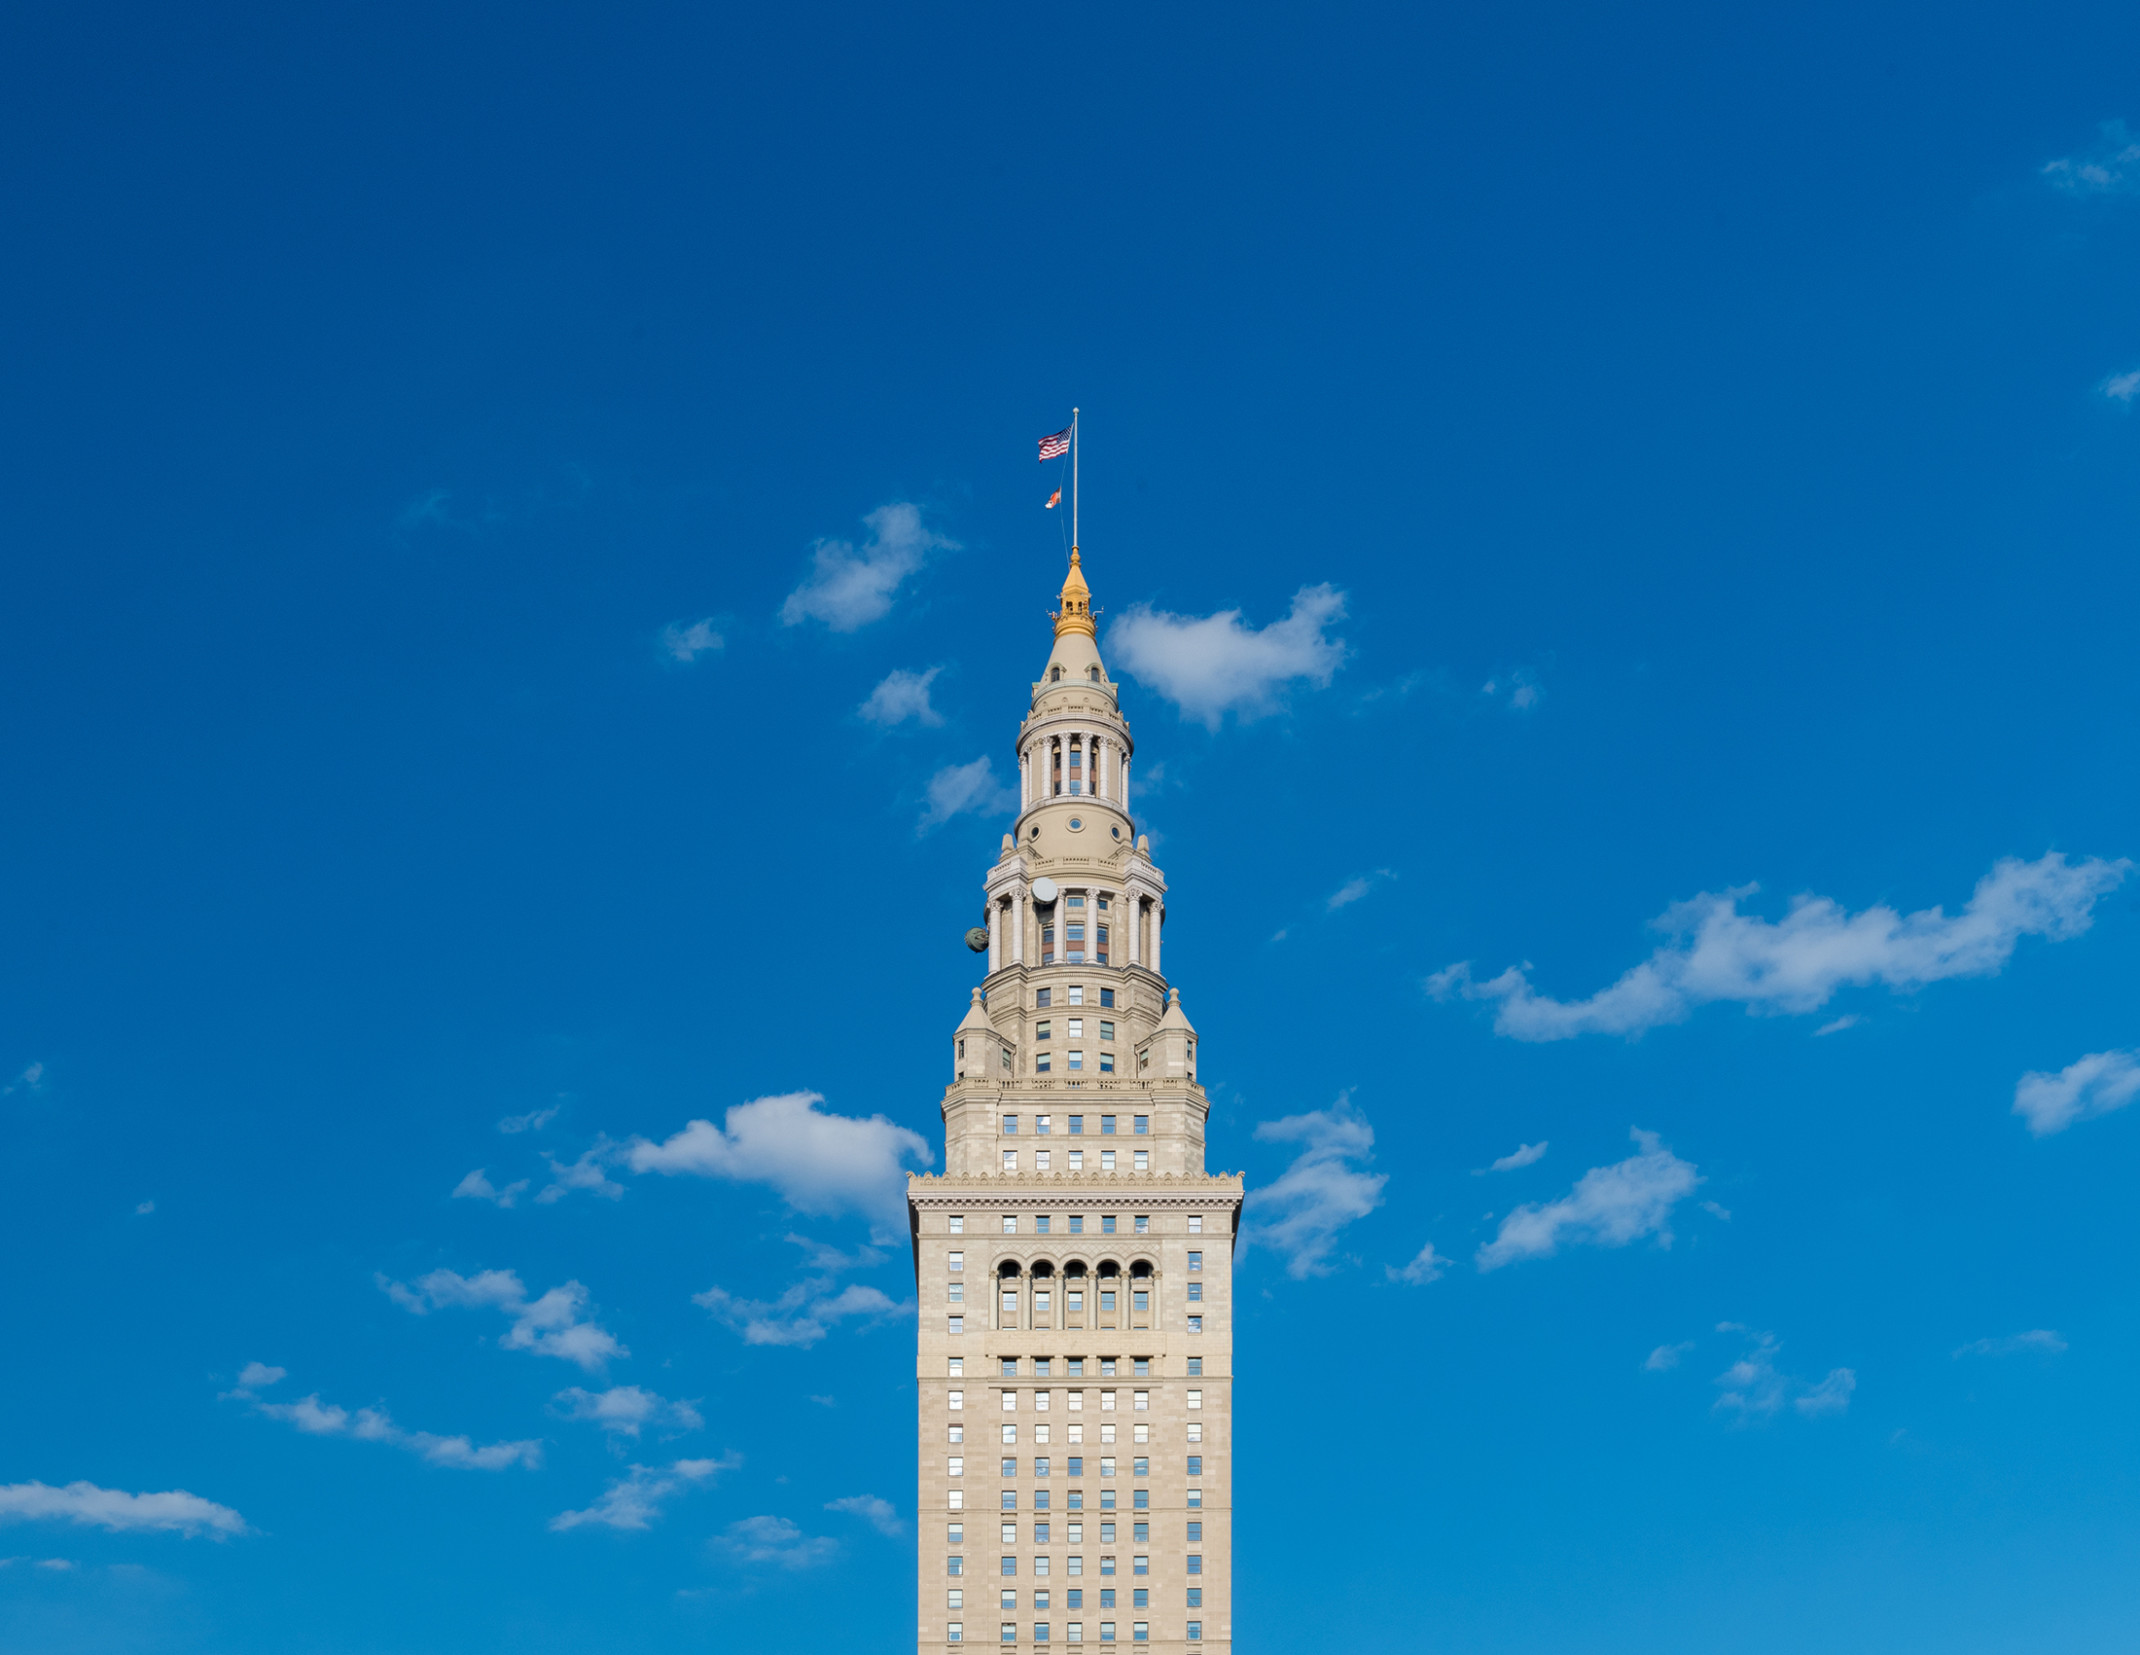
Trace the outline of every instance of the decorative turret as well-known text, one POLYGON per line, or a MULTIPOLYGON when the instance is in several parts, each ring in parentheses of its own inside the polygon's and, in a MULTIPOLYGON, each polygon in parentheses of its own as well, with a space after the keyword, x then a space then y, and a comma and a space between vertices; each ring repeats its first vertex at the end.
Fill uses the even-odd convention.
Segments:
POLYGON ((1081 553, 1074 547, 1070 555, 1070 569, 1060 594, 1058 611, 1054 612, 1055 634, 1059 639, 1067 633, 1080 633, 1089 638, 1096 636, 1092 616, 1089 588, 1081 570, 1081 553))

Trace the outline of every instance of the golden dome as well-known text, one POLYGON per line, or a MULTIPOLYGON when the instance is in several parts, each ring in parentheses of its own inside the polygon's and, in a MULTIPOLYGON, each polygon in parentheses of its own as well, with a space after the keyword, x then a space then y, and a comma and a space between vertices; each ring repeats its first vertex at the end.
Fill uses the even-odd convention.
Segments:
POLYGON ((1081 557, 1078 549, 1072 548, 1070 569, 1060 594, 1060 607, 1055 616, 1055 635, 1059 638, 1069 633, 1080 633, 1088 637, 1095 636, 1089 589, 1081 569, 1081 557))

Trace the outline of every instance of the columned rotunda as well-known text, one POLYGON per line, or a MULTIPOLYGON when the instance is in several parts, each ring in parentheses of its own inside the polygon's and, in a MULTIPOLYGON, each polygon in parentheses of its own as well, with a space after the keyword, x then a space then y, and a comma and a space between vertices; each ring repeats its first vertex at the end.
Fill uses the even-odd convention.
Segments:
POLYGON ((1018 733, 1019 815, 984 883, 986 973, 953 1037, 953 1079, 943 1098, 944 1174, 911 1177, 908 1197, 919 1292, 919 1650, 928 1655, 973 1642, 1021 1655, 1063 1644, 1162 1648, 1170 1655, 1231 1655, 1232 1254, 1243 1193, 1241 1177, 1204 1172, 1206 1097, 1197 1079, 1197 1037, 1162 969, 1166 884, 1129 812, 1134 744, 1099 653, 1080 553, 1073 551, 1049 657, 1018 733))

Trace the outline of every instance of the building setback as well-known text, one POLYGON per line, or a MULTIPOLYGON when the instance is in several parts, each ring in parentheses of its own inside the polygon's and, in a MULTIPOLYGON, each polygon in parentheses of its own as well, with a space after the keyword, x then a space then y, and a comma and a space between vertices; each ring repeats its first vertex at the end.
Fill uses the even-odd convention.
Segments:
POLYGON ((1197 1080, 1197 1037, 1161 968, 1166 885, 1128 811, 1134 744, 1098 650, 1080 554, 1073 551, 1049 659, 1018 734, 1019 815, 985 881, 985 921, 968 939, 987 954, 987 972, 953 1038, 954 1078, 943 1096, 944 1173, 910 1177, 908 1198, 918 1285, 919 1528, 918 1648, 1135 1644, 1179 1655, 1231 1655, 1232 1253, 1243 1193, 1241 1177, 1204 1172, 1207 1099, 1197 1080))

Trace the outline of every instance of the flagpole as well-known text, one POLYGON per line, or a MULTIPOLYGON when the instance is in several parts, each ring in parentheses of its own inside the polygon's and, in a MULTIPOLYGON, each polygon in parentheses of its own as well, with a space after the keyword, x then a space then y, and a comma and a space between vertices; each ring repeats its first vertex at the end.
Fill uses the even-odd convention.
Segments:
POLYGON ((1079 548, 1078 499, 1078 464, 1079 460, 1078 433, 1079 410, 1074 406, 1071 436, 1073 524, 1073 552, 1079 548))

